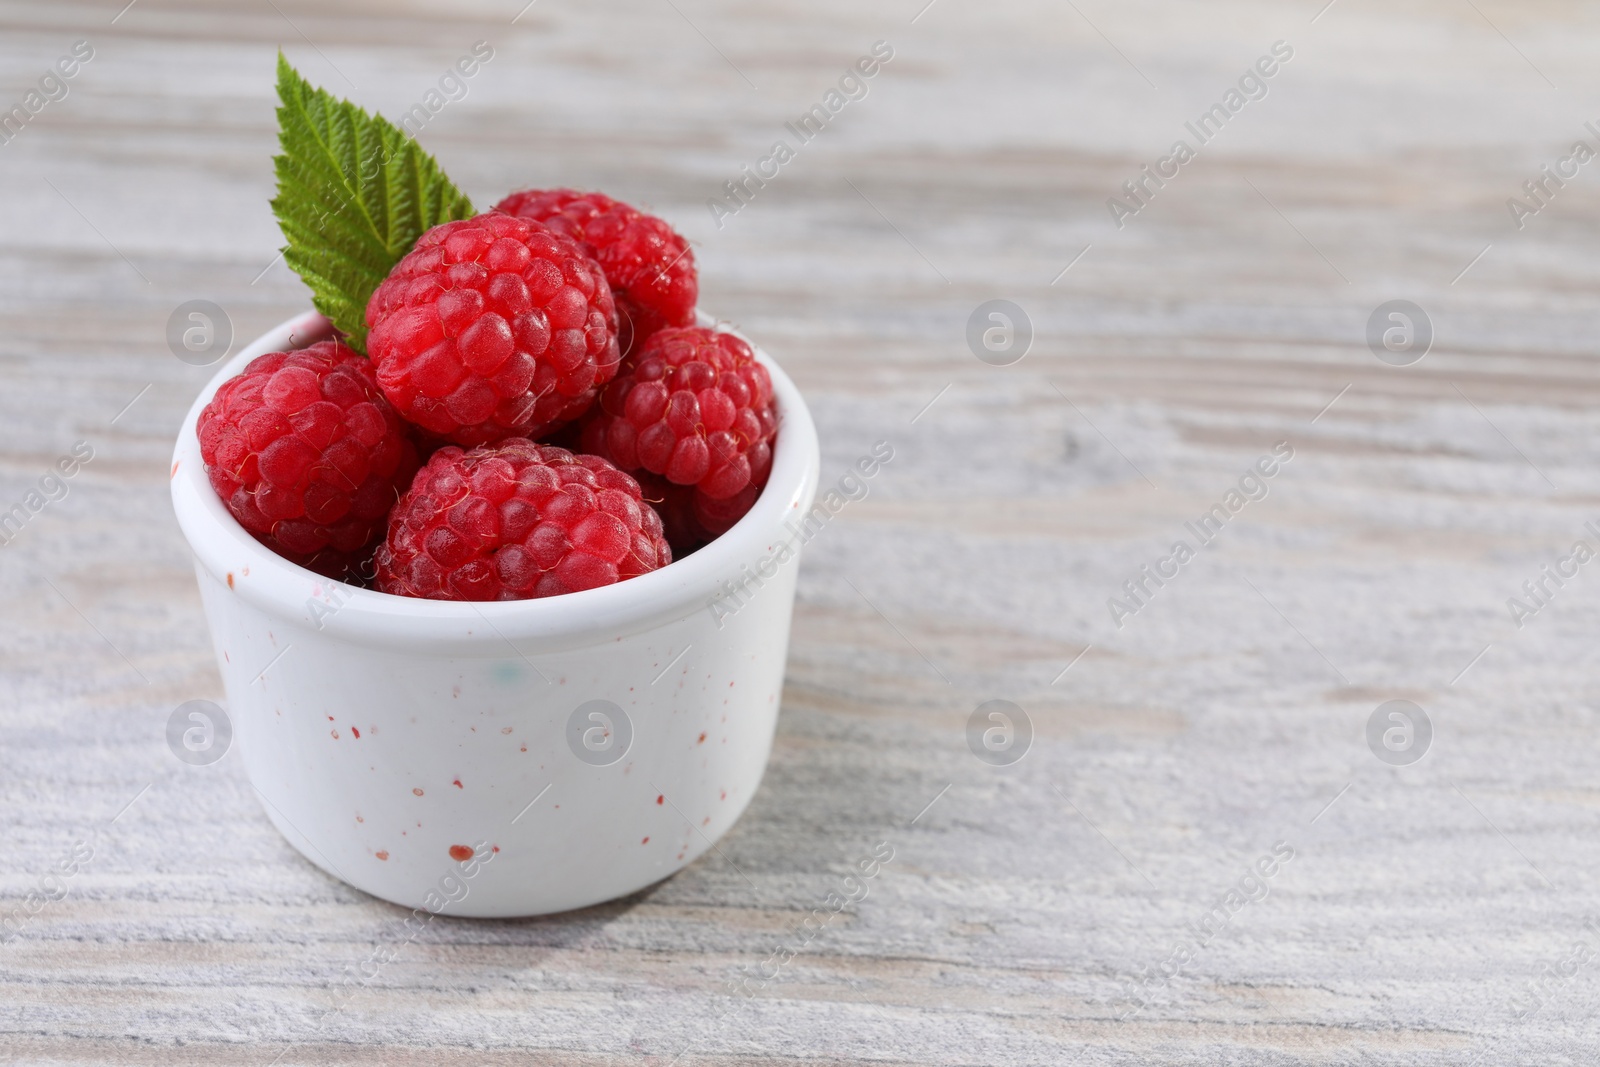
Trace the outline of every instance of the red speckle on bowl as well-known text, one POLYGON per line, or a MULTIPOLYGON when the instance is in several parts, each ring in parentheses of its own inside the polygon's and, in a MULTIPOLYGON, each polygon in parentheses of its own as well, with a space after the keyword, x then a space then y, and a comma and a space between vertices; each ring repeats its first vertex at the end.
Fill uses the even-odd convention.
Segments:
POLYGON ((464 862, 473 858, 474 852, 470 847, 463 845, 451 845, 448 850, 450 857, 458 862, 464 862))
POLYGON ((359 823, 364 823, 364 817, 358 814, 356 816, 356 821, 359 823))
POLYGON ((423 789, 419 787, 414 787, 412 791, 414 795, 419 797, 424 795, 423 789))
POLYGON ((647 836, 642 839, 641 844, 643 845, 648 844, 650 838, 647 836))
POLYGON ((352 726, 351 728, 352 734, 354 738, 359 739, 361 735, 357 727, 352 726))
POLYGON ((175 476, 182 461, 175 461, 171 469, 169 479, 175 476))
POLYGON ((329 731, 333 739, 338 740, 340 736, 337 730, 335 729, 329 731))
POLYGON ((328 721, 332 722, 334 721, 334 717, 332 715, 328 715, 327 717, 328 721))
POLYGON ((499 847, 496 845, 492 847, 492 852, 497 854, 500 850, 499 847))
POLYGON ((507 726, 501 729, 502 734, 509 734, 513 732, 513 727, 507 726))
POLYGON ((385 850, 380 850, 375 853, 376 858, 382 861, 387 861, 389 858, 389 853, 385 850))
POLYGON ((697 744, 704 743, 707 738, 706 732, 701 732, 698 737, 697 744))
POLYGON ((453 780, 453 784, 458 788, 464 788, 459 778, 453 780))
POLYGON ((231 589, 235 588, 235 581, 233 572, 228 572, 226 576, 227 585, 231 589))
POLYGON ((527 752, 527 748, 526 744, 523 744, 520 749, 521 752, 527 752))
POLYGON ((656 802, 659 806, 664 804, 664 795, 658 795, 656 802))
POLYGON ((702 825, 708 825, 710 821, 709 815, 703 819, 702 825))
POLYGON ((720 799, 725 801, 727 794, 725 789, 721 791, 720 799))

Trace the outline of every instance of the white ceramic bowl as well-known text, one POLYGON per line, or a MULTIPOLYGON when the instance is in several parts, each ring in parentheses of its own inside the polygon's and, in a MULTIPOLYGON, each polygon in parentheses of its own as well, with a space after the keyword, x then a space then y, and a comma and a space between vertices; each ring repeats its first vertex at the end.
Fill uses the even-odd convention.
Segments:
POLYGON ((589 905, 634 892, 677 871, 714 845, 749 804, 764 773, 780 703, 798 560, 800 520, 812 506, 820 465, 815 428, 798 390, 768 356, 781 421, 769 483, 751 511, 732 530, 684 560, 616 585, 547 599, 473 604, 403 598, 334 583, 272 554, 235 522, 207 481, 194 428, 199 414, 220 384, 262 353, 304 346, 330 335, 327 321, 312 312, 281 324, 226 363, 194 402, 178 436, 172 471, 172 496, 180 527, 192 548, 237 746, 269 819, 309 861, 360 889, 400 905, 472 916, 536 915, 589 905))

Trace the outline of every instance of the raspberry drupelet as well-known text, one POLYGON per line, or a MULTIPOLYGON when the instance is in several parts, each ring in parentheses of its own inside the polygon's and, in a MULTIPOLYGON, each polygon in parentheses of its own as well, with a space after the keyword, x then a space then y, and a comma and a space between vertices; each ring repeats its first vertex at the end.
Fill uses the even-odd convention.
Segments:
POLYGON ((298 351, 266 354, 252 361, 239 375, 223 383, 198 418, 197 431, 209 480, 232 515, 257 539, 288 559, 330 577, 357 581, 374 542, 383 535, 389 510, 418 467, 417 453, 405 426, 378 387, 370 361, 337 341, 325 341, 298 351))
POLYGON ((609 284, 598 265, 571 239, 534 222, 498 212, 440 225, 425 233, 373 294, 367 306, 368 344, 383 391, 402 416, 437 437, 466 447, 520 435, 534 437, 584 414, 600 387, 612 380, 620 359, 616 336, 617 319, 609 284))
POLYGON ((483 601, 545 597, 607 585, 665 566, 672 558, 658 514, 641 500, 639 483, 604 459, 516 438, 466 451, 453 445, 440 448, 419 471, 391 514, 388 536, 376 554, 378 589, 392 594, 433 599, 483 601))
POLYGON ((499 203, 495 210, 537 221, 578 241, 600 264, 613 289, 619 315, 620 343, 624 357, 663 326, 693 326, 699 287, 694 257, 688 242, 661 219, 599 193, 587 193, 564 189, 528 190, 511 194, 499 203))
MULTIPOLYGON (((582 429, 583 450, 608 458, 625 471, 642 470, 661 476, 668 484, 663 514, 692 514, 704 533, 715 537, 731 526, 751 508, 769 474, 777 422, 770 375, 746 342, 733 334, 700 327, 661 329, 640 351, 626 360, 616 380, 607 387, 582 429), (673 487, 692 488, 688 510, 674 496, 673 487)), ((673 534, 686 537, 686 522, 674 521, 673 534)))

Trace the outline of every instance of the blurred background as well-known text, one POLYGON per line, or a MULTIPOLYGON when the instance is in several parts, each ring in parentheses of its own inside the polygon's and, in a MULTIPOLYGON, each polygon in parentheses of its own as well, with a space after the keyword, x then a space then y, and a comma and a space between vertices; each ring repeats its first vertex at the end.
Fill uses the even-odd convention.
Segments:
POLYGON ((1600 200, 1600 17, 1592 6, 1557 2, 813 2, 512 0, 468 3, 0 3, 0 513, 21 502, 29 515, 0 551, 0 963, 0 1054, 17 1063, 387 1063, 1427 1064, 1592 1062, 1600 931, 1587 925, 1596 875, 1596 575, 1573 559, 1575 541, 1600 551, 1600 381, 1593 324, 1600 200), (396 120, 422 106, 415 134, 480 207, 521 186, 597 188, 661 214, 695 244, 704 307, 755 337, 803 388, 822 432, 825 485, 883 440, 895 458, 806 550, 779 737, 762 792, 718 852, 634 898, 563 917, 510 922, 440 920, 407 942, 397 910, 323 876, 267 824, 235 754, 199 768, 175 760, 162 731, 178 703, 223 697, 167 483, 173 435, 211 369, 176 359, 168 323, 188 300, 216 303, 237 349, 308 304, 271 216, 275 54, 280 48, 311 81, 396 120), (896 852, 868 893, 771 976, 762 968, 853 862, 882 841, 896 852), (968 721, 992 699, 1016 705, 1026 732, 999 762, 969 747, 968 721), (876 47, 892 57, 806 141, 789 130, 876 47), (727 191, 782 139, 794 156, 744 200, 727 191), (470 79, 441 81, 481 41, 493 54, 470 79), (1188 526, 1221 502, 1230 518, 1204 539, 1188 526), (40 481, 85 447, 93 457, 62 481, 40 481), (766 983, 748 998, 728 986, 755 973, 766 983), (1276 471, 1239 488, 1264 455, 1276 471), (1197 934, 1220 901, 1228 921, 1197 934))

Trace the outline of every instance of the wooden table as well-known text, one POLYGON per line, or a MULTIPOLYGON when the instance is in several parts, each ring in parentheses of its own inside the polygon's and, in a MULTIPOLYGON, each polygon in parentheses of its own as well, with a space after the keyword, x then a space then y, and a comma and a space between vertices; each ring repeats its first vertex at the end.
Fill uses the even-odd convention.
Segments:
POLYGON ((78 440, 94 455, 0 552, 0 903, 9 915, 62 863, 78 868, 0 950, 0 1048, 7 1062, 65 1064, 1467 1064, 1594 1062, 1600 967, 1596 646, 1600 564, 1571 557, 1575 540, 1600 549, 1600 391, 1594 324, 1600 164, 1560 163, 1600 111, 1595 9, 1571 3, 1110 3, 732 3, 725 0, 191 3, 0 4, 0 105, 16 103, 80 39, 94 56, 0 151, 0 512, 26 496, 78 440), (304 306, 270 214, 274 49, 331 89, 394 116, 413 106, 478 39, 495 56, 419 134, 480 205, 521 184, 594 186, 654 206, 697 243, 706 305, 762 339, 804 388, 822 428, 827 481, 882 439, 895 458, 806 551, 780 732, 762 793, 716 854, 628 900, 553 919, 439 922, 350 994, 346 970, 400 938, 400 911, 329 879, 294 854, 264 819, 235 755, 198 769, 173 759, 162 732, 176 704, 221 697, 187 552, 167 504, 168 454, 182 413, 210 371, 174 359, 164 329, 180 302, 217 301, 243 341, 304 306), (968 719, 992 699, 1019 705, 1034 736, 1024 758, 995 766, 968 747, 968 719), (1022 307, 1035 333, 1024 359, 977 358, 965 335, 975 308, 998 298, 1022 307), (863 898, 798 947, 793 929, 879 841, 895 851, 863 898), (880 39, 894 57, 805 144, 787 131, 880 39), (1365 336, 1376 308, 1396 299, 1425 309, 1432 350, 1391 353, 1365 336), (735 215, 706 206, 781 137, 796 153, 735 215), (787 945, 797 953, 748 999, 727 990, 787 945), (1106 206, 1148 164, 1169 174, 1120 215, 1106 206), (1280 40, 1294 53, 1238 99, 1226 95, 1280 40), (1393 699, 1424 709, 1432 739, 1425 739, 1378 708, 1393 699), (1548 164, 1571 175, 1534 202, 1521 189, 1548 164), (1240 480, 1281 441, 1293 454, 1267 478, 1240 480), (1208 547, 1187 524, 1221 506, 1208 547), (1183 137, 1195 158, 1162 164, 1183 137))

